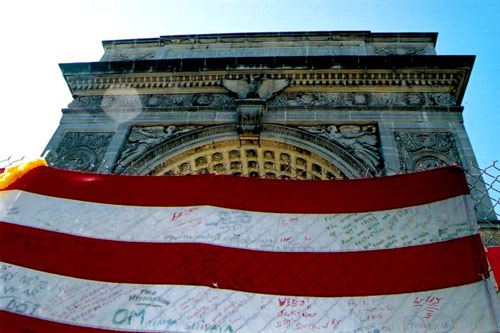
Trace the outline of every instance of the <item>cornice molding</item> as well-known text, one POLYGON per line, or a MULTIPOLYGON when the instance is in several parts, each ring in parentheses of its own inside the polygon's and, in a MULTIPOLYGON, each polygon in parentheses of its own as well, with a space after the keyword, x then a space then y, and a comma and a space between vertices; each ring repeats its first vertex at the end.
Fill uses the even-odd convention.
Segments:
POLYGON ((59 64, 73 96, 86 95, 119 94, 119 90, 128 89, 140 89, 140 94, 177 93, 222 93, 227 91, 222 87, 222 81, 248 79, 251 75, 269 79, 286 79, 291 83, 284 91, 305 91, 338 92, 347 91, 374 92, 452 92, 459 106, 463 96, 475 58, 470 56, 332 56, 294 57, 272 57, 197 59, 153 60, 61 64, 59 64))
POLYGON ((194 93, 227 93, 222 84, 223 80, 240 80, 247 79, 252 75, 258 75, 267 79, 287 79, 291 84, 283 91, 290 92, 390 92, 398 93, 411 92, 437 92, 452 93, 457 100, 462 89, 465 84, 464 79, 468 75, 467 71, 459 69, 451 70, 440 70, 436 69, 422 70, 413 69, 405 70, 398 69, 392 70, 365 70, 330 69, 326 70, 244 70, 226 71, 197 73, 193 72, 169 73, 162 72, 156 73, 108 74, 87 74, 65 75, 66 80, 71 91, 74 96, 114 94, 118 95, 129 89, 137 90, 137 94, 194 93))

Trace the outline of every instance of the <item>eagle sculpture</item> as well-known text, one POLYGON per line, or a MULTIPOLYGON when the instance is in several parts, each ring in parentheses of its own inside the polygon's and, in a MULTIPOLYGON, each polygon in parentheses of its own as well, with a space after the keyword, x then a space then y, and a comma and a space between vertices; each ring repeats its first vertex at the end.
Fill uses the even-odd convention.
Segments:
POLYGON ((240 99, 253 98, 268 99, 275 93, 280 91, 289 85, 289 81, 285 79, 263 79, 257 80, 251 75, 249 80, 235 80, 223 79, 222 84, 225 88, 232 92, 237 94, 240 99))

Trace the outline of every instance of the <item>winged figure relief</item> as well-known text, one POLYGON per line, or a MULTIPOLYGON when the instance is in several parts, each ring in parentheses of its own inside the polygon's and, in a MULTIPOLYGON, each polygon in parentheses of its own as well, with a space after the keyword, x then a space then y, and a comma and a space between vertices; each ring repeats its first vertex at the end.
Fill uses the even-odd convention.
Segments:
POLYGON ((130 143, 130 146, 122 152, 119 163, 120 166, 125 166, 129 164, 147 151, 149 147, 157 145, 171 137, 176 126, 170 126, 166 129, 162 126, 151 126, 149 127, 134 127, 131 132, 128 139, 130 143))
POLYGON ((309 132, 325 138, 330 141, 337 142, 352 149, 354 154, 366 163, 370 169, 375 170, 380 162, 380 156, 377 147, 376 127, 372 125, 359 126, 359 125, 330 125, 325 128, 321 126, 311 127, 299 127, 309 132))
POLYGON ((338 126, 332 125, 327 128, 331 140, 334 138, 339 142, 354 149, 354 154, 361 158, 372 170, 376 170, 377 166, 380 162, 380 156, 377 147, 376 127, 372 125, 363 126, 353 125, 346 125, 338 126))
POLYGON ((200 127, 198 126, 192 126, 179 128, 172 125, 167 127, 163 126, 133 127, 128 138, 129 144, 127 149, 123 151, 120 157, 120 161, 118 163, 121 168, 117 168, 120 170, 138 158, 152 148, 175 136, 192 131, 200 127))
POLYGON ((270 98, 273 94, 280 91, 289 85, 289 81, 285 79, 267 79, 257 80, 251 75, 249 80, 235 80, 223 79, 222 84, 225 88, 232 92, 237 94, 240 99, 251 98, 257 97, 261 99, 266 99, 270 98))

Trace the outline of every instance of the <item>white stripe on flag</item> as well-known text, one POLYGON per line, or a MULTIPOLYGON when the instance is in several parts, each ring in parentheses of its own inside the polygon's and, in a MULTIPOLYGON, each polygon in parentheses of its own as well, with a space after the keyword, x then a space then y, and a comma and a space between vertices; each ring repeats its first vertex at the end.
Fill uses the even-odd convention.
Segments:
POLYGON ((264 213, 205 206, 177 207, 150 207, 103 204, 45 196, 17 190, 0 192, 0 221, 75 235, 112 240, 151 242, 200 242, 217 245, 269 251, 350 251, 394 248, 438 242, 468 236, 476 233, 475 223, 470 219, 465 202, 470 200, 469 195, 462 195, 432 203, 398 209, 361 213, 339 214, 304 214, 264 213))
POLYGON ((463 286, 430 291, 405 294, 364 297, 317 298, 313 297, 290 297, 240 292, 212 288, 192 286, 119 284, 78 279, 40 272, 0 262, 0 277, 3 287, 0 299, 0 307, 4 310, 29 316, 62 323, 99 328, 159 332, 163 331, 266 332, 283 332, 293 330, 308 332, 425 332, 497 332, 494 315, 487 296, 487 280, 463 286))

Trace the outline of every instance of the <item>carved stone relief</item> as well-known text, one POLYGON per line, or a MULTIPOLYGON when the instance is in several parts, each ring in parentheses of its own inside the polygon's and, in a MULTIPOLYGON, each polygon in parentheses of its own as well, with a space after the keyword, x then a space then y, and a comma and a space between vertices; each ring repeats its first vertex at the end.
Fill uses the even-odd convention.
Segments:
POLYGON ((91 109, 100 108, 102 96, 77 96, 72 102, 68 104, 68 108, 75 110, 86 109, 91 109))
POLYGON ((114 173, 129 174, 140 174, 149 165, 150 161, 155 159, 160 156, 162 156, 184 144, 188 144, 193 141, 216 136, 237 136, 236 129, 236 125, 231 124, 227 125, 211 126, 194 130, 175 137, 175 140, 167 140, 164 142, 154 146, 144 154, 127 166, 120 167, 115 168, 114 173))
POLYGON ((366 105, 370 104, 372 96, 371 94, 365 93, 352 93, 348 95, 348 99, 351 104, 352 102, 352 105, 366 105))
POLYGON ((399 155, 401 171, 405 172, 409 172, 428 169, 446 165, 455 164, 461 165, 461 161, 454 140, 452 132, 424 132, 402 131, 395 131, 394 135, 399 155))
MULTIPOLYGON (((371 93, 359 92, 355 93, 284 93, 271 98, 266 104, 270 106, 343 106, 347 107, 356 106, 391 106, 414 107, 420 106, 433 107, 447 107, 456 105, 456 100, 452 93, 371 93)), ((155 110, 163 108, 202 107, 236 107, 235 98, 227 94, 147 94, 145 95, 136 95, 132 102, 117 95, 93 96, 78 96, 68 105, 69 111, 100 112, 111 107, 118 108, 142 108, 142 111, 155 110)))
POLYGON ((150 96, 146 102, 146 106, 153 107, 161 107, 184 106, 190 107, 193 106, 211 106, 226 107, 235 105, 233 98, 225 94, 166 94, 164 95, 148 95, 150 96))
POLYGON ((261 132, 262 126, 263 105, 239 105, 237 108, 237 113, 238 119, 237 130, 240 135, 256 135, 261 132))
POLYGON ((322 137, 330 141, 338 144, 345 148, 350 153, 356 157, 372 171, 378 171, 381 163, 381 156, 378 147, 377 129, 376 126, 371 124, 367 125, 344 124, 340 125, 314 126, 300 126, 299 128, 308 132, 322 137))
POLYGON ((387 56, 388 55, 423 55, 427 54, 427 52, 426 47, 417 47, 419 48, 411 47, 404 48, 402 47, 374 47, 374 53, 377 55, 387 56))
POLYGON ((427 95, 429 98, 432 105, 443 106, 451 105, 455 105, 456 101, 455 97, 451 94, 447 93, 432 93, 434 94, 429 94, 427 95))
POLYGON ((55 152, 50 152, 47 157, 47 161, 49 165, 60 168, 83 171, 96 172, 105 154, 114 133, 106 132, 67 132, 64 136, 62 141, 55 152))
POLYGON ((151 149, 169 140, 179 136, 196 130, 202 128, 202 126, 175 126, 171 125, 169 126, 151 126, 141 127, 137 126, 132 128, 128 136, 127 141, 121 151, 120 157, 116 164, 115 173, 119 173, 125 169, 129 165, 151 149))
MULTIPOLYGON (((265 140, 270 140, 278 143, 283 142, 284 138, 289 138, 288 145, 293 143, 305 151, 306 147, 316 149, 320 152, 341 170, 343 175, 348 178, 368 177, 374 174, 369 167, 352 153, 355 149, 347 149, 339 143, 330 141, 325 138, 297 128, 278 125, 263 124, 261 139, 248 137, 238 137, 236 124, 227 124, 208 127, 186 133, 165 141, 159 144, 153 143, 147 151, 137 158, 127 166, 123 165, 115 169, 113 173, 128 174, 144 174, 152 172, 161 174, 163 169, 167 167, 165 157, 172 158, 171 151, 183 151, 184 147, 189 147, 198 155, 198 148, 204 146, 211 147, 221 140, 236 140, 236 142, 251 142, 257 146, 265 140)), ((191 167, 186 170, 199 170, 195 167, 203 164, 206 160, 194 158, 191 167)), ((263 158, 267 158, 273 154, 263 151, 263 158)), ((311 171, 318 168, 311 164, 311 171)), ((172 172, 181 172, 181 170, 172 169, 172 172)), ((128 145, 137 144, 129 140, 128 145)), ((211 160, 217 160, 215 154, 211 160)), ((266 163, 261 166, 265 169, 266 163)), ((301 164, 300 159, 296 163, 301 164)))
POLYGON ((267 104, 270 106, 331 106, 345 103, 346 95, 342 94, 312 93, 290 93, 286 94, 281 94, 271 99, 267 104))
POLYGON ((149 60, 154 59, 157 49, 155 48, 146 49, 148 48, 143 48, 141 49, 126 50, 118 51, 113 51, 109 52, 108 61, 117 61, 138 60, 149 60))
POLYGON ((281 94, 271 99, 267 104, 271 106, 343 106, 347 107, 356 106, 400 106, 404 107, 427 106, 447 107, 456 105, 456 98, 450 93, 422 93, 418 92, 412 93, 367 93, 360 92, 356 93, 293 93, 281 94))
POLYGON ((142 109, 143 102, 135 89, 124 89, 124 94, 104 94, 100 102, 100 107, 105 110, 131 109, 142 109))
POLYGON ((132 104, 126 102, 130 99, 120 99, 120 95, 88 96, 77 96, 68 106, 69 110, 78 111, 82 110, 86 112, 99 111, 113 106, 118 108, 137 107, 142 108, 143 110, 174 107, 194 107, 201 106, 224 107, 235 107, 234 98, 225 94, 145 94, 137 95, 132 104))

